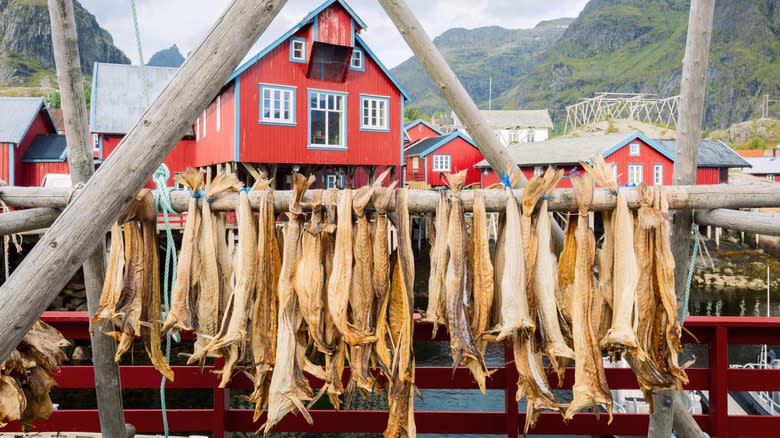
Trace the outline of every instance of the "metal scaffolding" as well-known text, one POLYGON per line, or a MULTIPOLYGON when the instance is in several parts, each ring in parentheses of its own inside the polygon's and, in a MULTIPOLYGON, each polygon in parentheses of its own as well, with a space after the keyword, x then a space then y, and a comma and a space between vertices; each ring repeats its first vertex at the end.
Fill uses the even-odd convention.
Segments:
POLYGON ((659 124, 672 128, 676 127, 680 95, 664 98, 657 98, 652 94, 615 93, 605 92, 599 92, 594 97, 586 98, 575 104, 566 107, 567 116, 564 133, 577 127, 604 120, 613 119, 630 119, 653 124, 659 124))

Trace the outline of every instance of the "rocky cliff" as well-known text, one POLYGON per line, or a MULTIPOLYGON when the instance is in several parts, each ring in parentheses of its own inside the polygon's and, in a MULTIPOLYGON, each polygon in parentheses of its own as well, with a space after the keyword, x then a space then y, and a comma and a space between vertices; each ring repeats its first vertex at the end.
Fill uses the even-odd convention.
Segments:
MULTIPOLYGON (((0 0, 0 87, 20 86, 39 87, 43 78, 51 79, 51 72, 55 72, 55 65, 51 37, 51 27, 46 0, 0 0)), ((78 37, 82 73, 91 74, 94 62, 131 63, 127 56, 113 44, 112 36, 99 26, 94 16, 81 6, 78 1, 74 1, 74 8, 78 37)))
POLYGON ((148 60, 147 65, 161 67, 170 67, 177 68, 182 65, 185 59, 180 52, 179 48, 174 43, 170 48, 158 51, 148 60))

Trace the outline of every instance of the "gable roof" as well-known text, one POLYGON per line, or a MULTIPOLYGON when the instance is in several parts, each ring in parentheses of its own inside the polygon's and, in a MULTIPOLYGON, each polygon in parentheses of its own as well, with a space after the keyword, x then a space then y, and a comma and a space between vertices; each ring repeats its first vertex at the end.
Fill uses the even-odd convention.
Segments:
POLYGON ((406 156, 415 156, 425 157, 456 138, 460 137, 471 145, 476 148, 476 144, 467 136, 459 131, 457 131, 450 134, 422 139, 406 148, 404 152, 406 156))
MULTIPOLYGON (((317 16, 328 7, 337 3, 350 15, 360 29, 365 29, 368 27, 344 0, 329 0, 308 14, 297 24, 268 46, 263 49, 256 55, 237 68, 227 80, 225 84, 228 84, 239 76, 246 70, 291 37, 301 29, 307 25, 312 24, 317 16)), ((353 29, 355 46, 359 45, 365 52, 379 67, 401 93, 406 101, 411 101, 410 97, 404 89, 358 34, 357 29, 353 29)))
MULTIPOLYGON (((91 132, 103 133, 124 134, 130 130, 147 109, 140 66, 123 64, 95 63, 93 74, 93 82, 91 98, 90 125, 91 132)), ((178 69, 174 68, 144 66, 148 88, 150 103, 157 97, 178 69)))
MULTIPOLYGON (((537 142, 513 144, 507 148, 513 160, 518 164, 524 166, 555 164, 555 165, 570 164, 576 164, 580 161, 585 161, 598 154, 606 157, 636 139, 640 139, 654 149, 671 159, 671 155, 655 141, 638 132, 626 136, 622 134, 613 134, 567 138, 559 138, 537 142)), ((485 159, 476 164, 476 167, 491 167, 485 159)))
POLYGON ((750 174, 780 174, 780 157, 768 156, 762 156, 760 157, 747 157, 743 159, 752 167, 749 169, 744 169, 743 172, 750 174))
MULTIPOLYGON (((492 129, 511 129, 528 128, 532 127, 537 128, 545 128, 552 129, 553 125, 548 111, 546 110, 480 110, 480 112, 485 118, 492 129)), ((462 123, 453 112, 454 125, 462 126, 462 123)))
POLYGON ((67 151, 66 135, 61 135, 54 134, 50 135, 37 135, 25 153, 22 159, 23 162, 65 162, 67 151))
POLYGON ((422 119, 417 119, 415 120, 410 122, 404 125, 404 131, 407 131, 411 129, 420 124, 422 124, 440 135, 444 135, 444 133, 429 123, 422 119))
MULTIPOLYGON (((716 140, 701 140, 699 144, 699 153, 697 159, 697 167, 750 167, 749 163, 727 145, 720 141, 716 140)), ((658 142, 674 156, 676 152, 677 140, 658 140, 658 142)))
POLYGON ((44 117, 50 124, 53 130, 56 132, 56 127, 41 97, 0 97, 0 142, 7 143, 13 143, 17 145, 21 142, 40 111, 45 113, 44 117))

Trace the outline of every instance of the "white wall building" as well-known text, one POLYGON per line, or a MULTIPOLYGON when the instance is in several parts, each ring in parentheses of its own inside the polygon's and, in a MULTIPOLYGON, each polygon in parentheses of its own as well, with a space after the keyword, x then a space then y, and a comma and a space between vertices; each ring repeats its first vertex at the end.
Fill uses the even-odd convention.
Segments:
MULTIPOLYGON (((549 130, 553 128, 551 119, 547 110, 480 110, 501 143, 505 146, 515 143, 521 143, 547 140, 549 136, 549 130)), ((452 111, 453 124, 456 129, 470 135, 456 115, 452 111)))

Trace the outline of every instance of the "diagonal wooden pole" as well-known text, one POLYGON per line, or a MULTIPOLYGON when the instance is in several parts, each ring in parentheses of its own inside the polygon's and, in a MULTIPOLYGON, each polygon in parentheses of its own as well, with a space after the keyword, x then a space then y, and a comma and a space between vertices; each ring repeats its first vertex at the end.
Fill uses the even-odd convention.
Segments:
MULTIPOLYGON (((404 0, 378 0, 404 39, 450 106, 467 129, 480 151, 497 175, 501 175, 508 165, 517 168, 508 151, 498 140, 488 123, 444 59, 404 0)), ((563 246, 564 233, 554 221, 552 231, 555 251, 560 252, 563 246)), ((519 187, 524 187, 528 181, 521 172, 519 183, 519 187)))
POLYGON ((285 4, 287 0, 233 0, 193 53, 179 69, 172 79, 107 160, 87 183, 83 191, 73 199, 60 216, 0 289, 0 357, 6 357, 16 346, 51 301, 86 259, 94 244, 118 217, 181 138, 188 132, 197 116, 216 95, 254 43, 285 4))
MULTIPOLYGON (((52 40, 65 124, 68 160, 73 186, 87 182, 94 172, 94 160, 89 139, 88 126, 83 81, 80 65, 77 34, 72 0, 48 0, 49 13, 51 22, 52 40)), ((92 351, 91 358, 95 373, 95 394, 99 412, 100 428, 104 435, 113 437, 126 436, 119 368, 113 359, 116 348, 116 341, 100 332, 96 331, 90 335, 92 351)), ((85 282, 88 312, 91 320, 98 308, 105 275, 105 249, 104 236, 99 236, 93 241, 93 247, 82 267, 85 282)))

